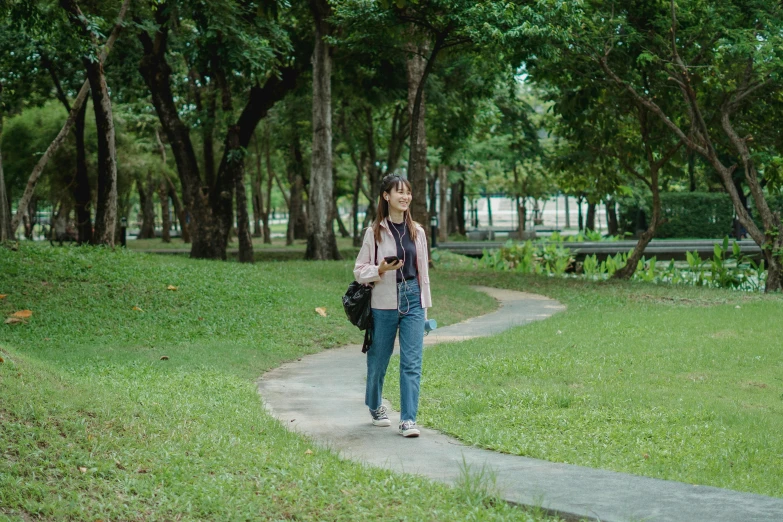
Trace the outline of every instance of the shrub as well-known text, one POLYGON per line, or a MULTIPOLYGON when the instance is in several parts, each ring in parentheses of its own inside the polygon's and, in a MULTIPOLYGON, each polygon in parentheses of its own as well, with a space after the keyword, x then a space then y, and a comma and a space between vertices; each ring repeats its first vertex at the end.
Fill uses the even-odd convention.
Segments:
MULTIPOLYGON (((656 233, 656 238, 719 238, 731 233, 734 214, 733 206, 728 195, 724 193, 684 192, 661 193, 662 216, 669 221, 661 226, 656 233)), ((649 225, 649 220, 652 214, 650 198, 639 200, 631 198, 621 198, 618 202, 618 221, 622 232, 636 233, 637 227, 649 225), (639 223, 639 210, 645 212, 645 223, 639 223)))

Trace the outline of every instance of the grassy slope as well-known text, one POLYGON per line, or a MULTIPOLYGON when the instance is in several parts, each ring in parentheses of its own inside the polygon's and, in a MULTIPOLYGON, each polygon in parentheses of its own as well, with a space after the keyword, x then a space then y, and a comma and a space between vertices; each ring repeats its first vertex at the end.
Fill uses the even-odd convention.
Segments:
MULTIPOLYGON (((0 518, 36 516, 46 519, 243 519, 364 520, 386 516, 402 519, 509 519, 529 516, 502 503, 491 503, 478 488, 451 489, 414 478, 371 469, 346 462, 287 431, 263 411, 252 381, 266 369, 304 354, 361 338, 343 317, 338 300, 350 278, 351 263, 268 263, 249 266, 91 249, 34 247, 23 243, 20 253, 0 249, 0 292, 9 296, 0 301, 1 315, 28 308, 35 314, 25 325, 0 325, 0 397, 0 518), (322 318, 314 312, 316 306, 326 306, 330 316, 322 318)), ((466 288, 434 277, 439 319, 446 323, 493 308, 493 301, 466 288), (471 308, 460 305, 470 299, 471 308)))
MULTIPOLYGON (((575 280, 467 272, 454 278, 553 296, 568 306, 568 310, 546 321, 519 328, 488 339, 437 346, 426 352, 420 421, 473 444, 514 454, 783 497, 783 355, 781 351, 783 300, 778 296, 750 295, 727 291, 613 282, 593 284, 575 280)), ((389 388, 387 396, 396 397, 395 388, 389 388)), ((389 376, 397 387, 395 374, 389 376)))

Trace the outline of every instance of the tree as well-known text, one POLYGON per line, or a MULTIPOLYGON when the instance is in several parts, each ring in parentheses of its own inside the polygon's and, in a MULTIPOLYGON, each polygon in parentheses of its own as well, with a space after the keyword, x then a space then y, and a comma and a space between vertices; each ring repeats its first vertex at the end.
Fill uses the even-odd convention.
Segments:
POLYGON ((307 247, 305 258, 318 260, 341 259, 333 229, 334 217, 332 209, 334 202, 333 194, 332 149, 332 103, 331 91, 332 57, 331 45, 325 40, 331 35, 332 29, 328 19, 332 14, 329 0, 309 0, 315 24, 315 44, 313 54, 312 136, 311 177, 308 205, 309 226, 307 247))
POLYGON ((738 219, 761 249, 768 268, 766 292, 779 291, 783 288, 783 226, 779 212, 771 209, 764 190, 766 168, 761 161, 769 145, 764 135, 752 136, 746 132, 754 127, 752 103, 760 103, 765 92, 780 90, 783 65, 778 53, 782 38, 779 29, 783 23, 783 8, 777 4, 758 0, 748 1, 726 1, 718 6, 705 1, 690 2, 678 7, 672 0, 667 8, 660 3, 649 11, 650 18, 645 28, 633 25, 635 2, 626 2, 612 15, 613 5, 599 3, 594 14, 601 23, 602 47, 586 50, 605 75, 640 105, 658 118, 675 137, 706 160, 718 174, 733 203, 738 219), (647 50, 639 58, 656 66, 669 85, 646 86, 630 71, 617 68, 612 59, 626 41, 636 41, 647 50), (740 165, 761 222, 760 228, 744 205, 733 176, 740 165), (671 86, 679 92, 681 102, 668 108, 659 99, 671 99, 671 86))
MULTIPOLYGON (((233 197, 235 193, 240 211, 240 258, 249 262, 252 258, 244 185, 245 154, 256 127, 272 106, 294 88, 301 69, 302 60, 291 54, 287 35, 275 20, 275 13, 233 0, 211 3, 205 11, 202 6, 170 0, 150 7, 154 30, 140 21, 138 37, 143 49, 139 70, 149 90, 162 127, 173 152, 190 218, 192 242, 191 257, 225 259, 228 238, 234 220, 233 197), (175 82, 172 59, 177 67, 184 61, 186 68, 184 85, 197 93, 210 89, 220 96, 222 113, 226 122, 222 156, 212 181, 209 161, 205 162, 206 178, 202 177, 188 125, 181 117, 175 93, 181 82, 175 82), (244 97, 244 105, 238 115, 234 114, 233 97, 244 97), (278 58, 285 53, 285 59, 278 58)), ((205 158, 211 157, 211 148, 205 139, 205 158)))
POLYGON ((103 68, 103 63, 95 53, 100 54, 98 47, 98 35, 90 22, 82 12, 75 0, 59 0, 62 6, 68 14, 72 22, 79 27, 95 49, 82 58, 89 82, 96 124, 98 141, 98 195, 96 211, 94 243, 114 246, 115 232, 117 217, 117 165, 115 135, 112 107, 103 68))
MULTIPOLYGON (((90 83, 88 79, 83 84, 77 96, 71 106, 71 110, 61 130, 40 158, 29 177, 24 192, 17 205, 17 209, 10 226, 14 232, 18 227, 22 216, 26 213, 28 204, 32 198, 36 186, 48 161, 60 146, 72 129, 78 117, 78 113, 86 99, 90 89, 90 83)), ((115 25, 105 45, 97 57, 98 62, 103 63, 111 48, 118 37, 122 26, 122 22, 128 9, 129 0, 124 0, 117 17, 118 21, 115 25)), ((108 147, 105 152, 110 153, 108 147)), ((33 16, 27 13, 28 16, 33 16)))

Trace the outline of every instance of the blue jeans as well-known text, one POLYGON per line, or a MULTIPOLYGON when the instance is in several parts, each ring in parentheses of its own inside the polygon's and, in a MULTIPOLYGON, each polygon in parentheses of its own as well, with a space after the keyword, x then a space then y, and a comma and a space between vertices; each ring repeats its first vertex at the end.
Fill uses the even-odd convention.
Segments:
POLYGON ((400 349, 400 377, 401 421, 410 420, 415 422, 417 414, 422 366, 422 358, 425 314, 420 302, 420 290, 417 280, 398 283, 398 310, 372 309, 374 325, 372 345, 367 353, 367 377, 365 403, 370 409, 374 410, 381 406, 384 378, 393 351, 395 338, 399 329, 400 349))

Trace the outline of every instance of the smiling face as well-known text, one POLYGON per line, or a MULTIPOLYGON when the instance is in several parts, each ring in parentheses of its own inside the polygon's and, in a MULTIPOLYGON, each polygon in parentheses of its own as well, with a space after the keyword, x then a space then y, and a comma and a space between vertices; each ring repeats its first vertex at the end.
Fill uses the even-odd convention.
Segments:
POLYGON ((390 215, 402 214, 408 210, 412 199, 412 195, 410 185, 402 180, 391 187, 389 191, 382 193, 388 203, 390 215))

